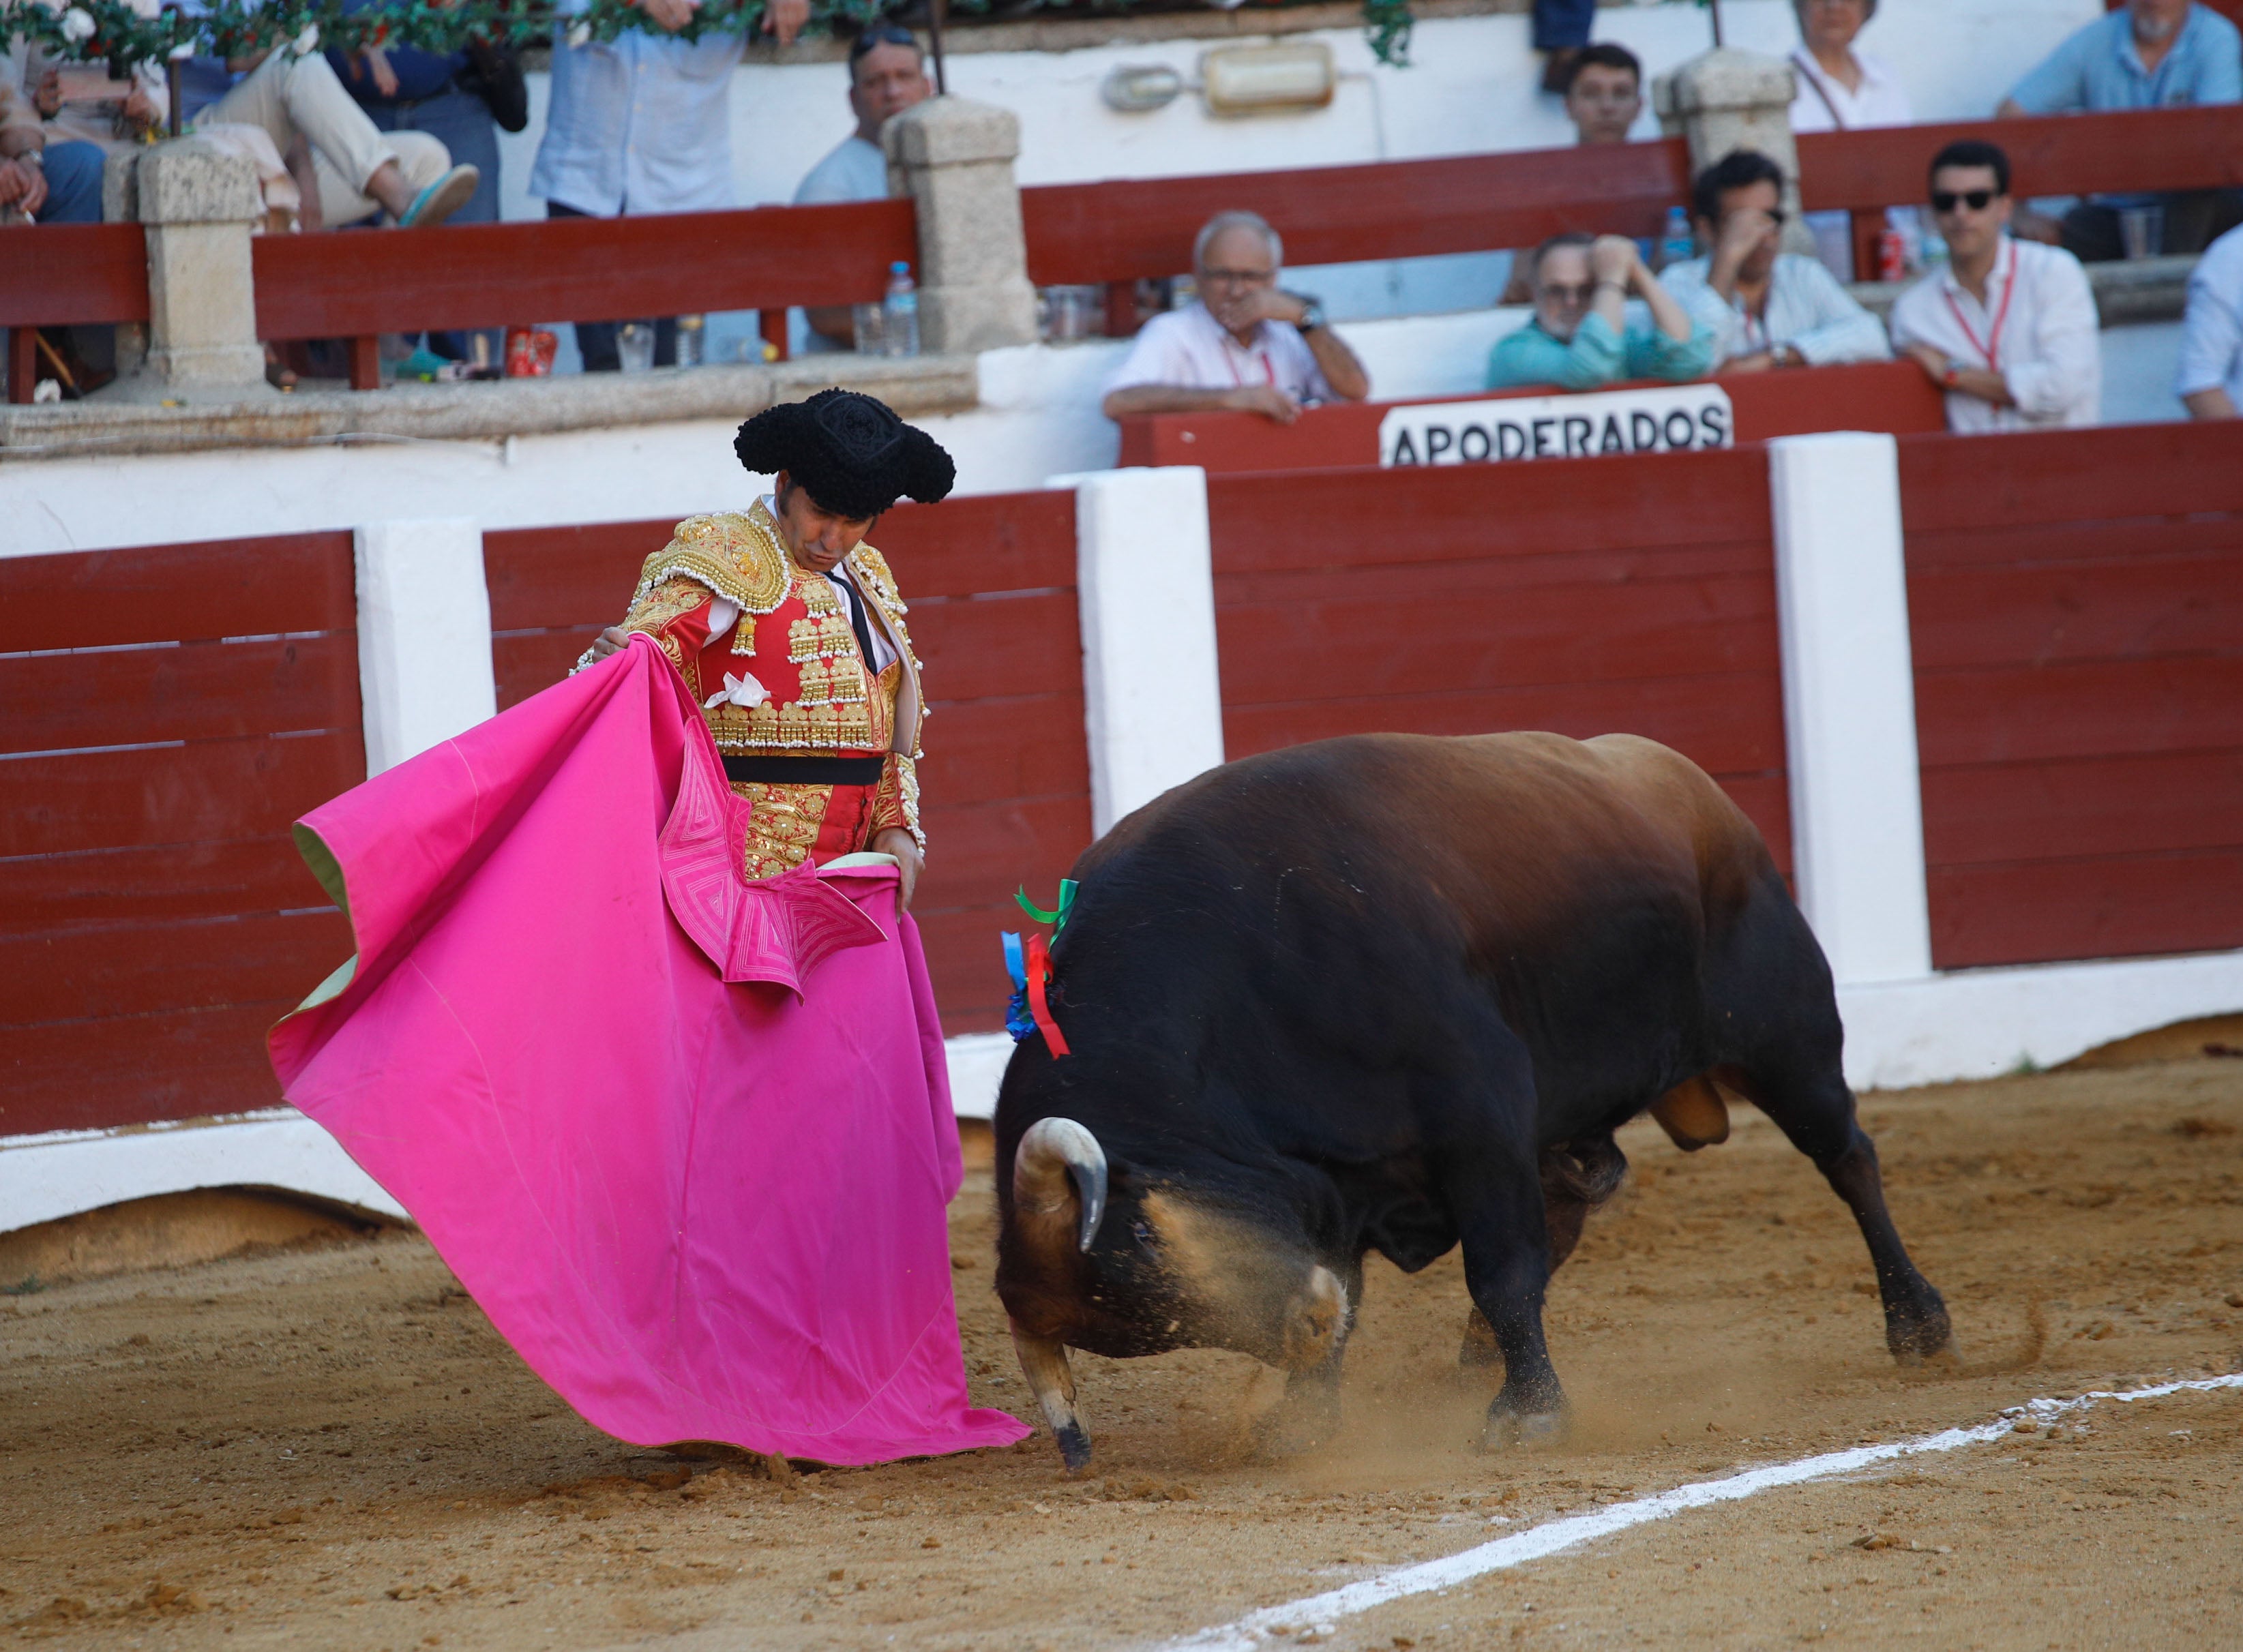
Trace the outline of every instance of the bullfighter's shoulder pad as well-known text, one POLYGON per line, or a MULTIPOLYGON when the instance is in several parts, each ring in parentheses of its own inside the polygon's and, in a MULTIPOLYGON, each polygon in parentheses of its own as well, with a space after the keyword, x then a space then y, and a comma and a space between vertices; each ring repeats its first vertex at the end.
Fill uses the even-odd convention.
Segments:
POLYGON ((649 558, 642 572, 642 589, 675 575, 690 578, 752 614, 770 613, 786 597, 790 584, 785 554, 767 526, 748 513, 714 513, 690 517, 679 523, 668 547, 649 558))
POLYGON ((875 600, 889 611, 899 614, 907 612, 892 572, 882 554, 867 542, 861 542, 850 553, 849 561, 875 600))

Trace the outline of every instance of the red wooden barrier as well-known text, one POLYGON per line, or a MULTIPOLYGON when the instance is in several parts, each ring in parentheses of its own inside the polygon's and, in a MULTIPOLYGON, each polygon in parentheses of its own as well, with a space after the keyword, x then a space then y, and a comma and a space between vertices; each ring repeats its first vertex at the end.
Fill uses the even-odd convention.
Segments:
MULTIPOLYGON (((259 237, 252 244, 259 335, 278 339, 498 326, 562 319, 605 320, 685 312, 875 301, 884 294, 892 261, 917 262, 914 209, 907 198, 871 202, 616 218, 572 218, 516 224, 455 225, 401 236, 377 232, 259 237)), ((354 386, 373 388, 354 363, 354 386)))
POLYGON ((274 1105, 280 1098, 263 1052, 263 1031, 349 953, 348 929, 301 863, 288 836, 293 819, 364 777, 350 534, 340 533, 0 560, 0 1135, 120 1125, 274 1105))
MULTIPOLYGON (((1337 404, 1307 410, 1293 426, 1281 426, 1257 414, 1223 412, 1148 415, 1122 420, 1120 463, 1125 466, 1198 465, 1211 473, 1376 465, 1380 422, 1391 407, 1553 394, 1547 387, 1382 402, 1337 404)), ((1909 433, 1937 432, 1945 428, 1943 398, 1915 363, 1880 363, 1735 375, 1717 379, 1732 397, 1739 442, 1761 442, 1780 436, 1837 429, 1909 433)))
POLYGON ((1902 470, 1935 962, 1943 968, 2232 948, 2243 944, 2243 426, 2164 425, 1903 442, 1902 470))
POLYGON ((144 231, 138 224, 37 225, 0 238, 0 326, 10 330, 7 366, 8 400, 17 404, 30 404, 37 376, 35 336, 37 327, 147 319, 150 314, 144 231))
POLYGON ((1780 865, 1789 869, 1789 840, 1771 527, 1764 451, 1745 450, 1414 471, 1359 470, 1211 478, 1209 490, 1227 751, 1235 757, 1334 735, 1385 730, 1448 735, 1539 729, 1580 736, 1620 731, 1644 734, 1681 749, 1714 776, 1761 828, 1780 865))
MULTIPOLYGON (((995 935, 1020 922, 1011 892, 1021 883, 1047 897, 1091 835, 1077 611, 1073 494, 1057 491, 959 498, 935 507, 903 505, 881 518, 872 537, 891 560, 908 601, 914 645, 926 667, 931 710, 920 777, 930 860, 915 907, 946 1030, 953 1033, 999 1027, 1007 991, 995 935)), ((487 534, 485 542, 502 708, 556 681, 599 628, 620 617, 644 557, 668 541, 668 520, 487 534)))

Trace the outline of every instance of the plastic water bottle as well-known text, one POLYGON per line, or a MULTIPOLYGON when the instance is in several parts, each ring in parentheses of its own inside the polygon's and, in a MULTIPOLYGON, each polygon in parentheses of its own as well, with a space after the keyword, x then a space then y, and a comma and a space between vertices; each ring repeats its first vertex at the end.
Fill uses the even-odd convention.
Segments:
POLYGON ((882 345, 885 354, 891 356, 915 355, 919 353, 916 288, 907 262, 899 259, 892 265, 890 279, 883 305, 882 345))
POLYGON ((1687 261, 1695 256, 1694 243, 1687 215, 1684 208, 1678 205, 1668 209, 1660 243, 1659 265, 1661 269, 1687 261))
POLYGON ((706 353, 705 317, 699 314, 687 314, 677 317, 676 325, 675 365, 680 368, 698 367, 705 364, 706 353))

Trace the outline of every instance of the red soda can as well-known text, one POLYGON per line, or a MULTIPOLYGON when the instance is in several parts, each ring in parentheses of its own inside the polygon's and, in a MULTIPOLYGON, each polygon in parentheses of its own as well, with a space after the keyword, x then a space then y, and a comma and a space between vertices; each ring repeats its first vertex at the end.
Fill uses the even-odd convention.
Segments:
POLYGON ((1897 230, 1888 227, 1877 238, 1877 270, 1880 281, 1890 283, 1904 279, 1908 272, 1905 238, 1897 230))
POLYGON ((549 330, 511 326, 507 331, 505 344, 505 374, 509 377, 550 377, 557 352, 557 337, 549 330))

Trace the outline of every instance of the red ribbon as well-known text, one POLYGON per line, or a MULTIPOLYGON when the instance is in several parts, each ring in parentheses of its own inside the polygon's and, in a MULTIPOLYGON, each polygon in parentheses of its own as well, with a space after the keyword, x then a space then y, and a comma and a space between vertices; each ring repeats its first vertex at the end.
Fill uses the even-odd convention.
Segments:
POLYGON ((1054 1057, 1065 1057, 1071 1052, 1049 1009, 1046 994, 1046 983, 1051 978, 1052 971, 1044 937, 1040 933, 1031 933, 1027 942, 1026 988, 1032 1016, 1054 1057))

